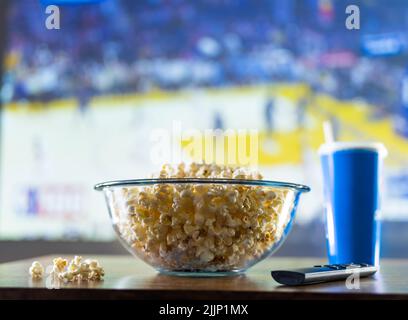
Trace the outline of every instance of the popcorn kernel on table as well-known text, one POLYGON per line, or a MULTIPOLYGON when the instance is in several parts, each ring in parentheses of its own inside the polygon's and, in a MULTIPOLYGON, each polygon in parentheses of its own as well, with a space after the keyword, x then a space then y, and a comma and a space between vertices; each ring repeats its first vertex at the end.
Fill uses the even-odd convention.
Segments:
MULTIPOLYGON (((93 281, 102 279, 105 273, 103 268, 102 268, 97 260, 92 260, 88 259, 83 261, 81 256, 75 256, 70 262, 66 259, 59 257, 55 258, 52 262, 53 262, 51 274, 56 278, 64 282, 71 282, 79 280, 82 281, 86 281, 90 280, 93 281)), ((44 269, 42 265, 38 261, 34 261, 31 266, 29 270, 30 275, 34 279, 41 279, 44 273, 44 269)))
POLYGON ((68 261, 67 260, 60 257, 53 259, 53 271, 56 272, 60 273, 61 272, 67 267, 68 263, 68 261))
POLYGON ((32 279, 41 279, 43 276, 44 272, 44 268, 40 262, 38 261, 34 261, 29 269, 29 274, 31 275, 32 279))
MULTIPOLYGON (((138 255, 143 255, 148 262, 170 269, 196 269, 219 270, 241 269, 256 260, 277 242, 281 237, 289 219, 290 208, 283 213, 287 216, 280 216, 283 202, 287 196, 293 196, 292 191, 269 187, 227 184, 158 184, 141 187, 136 190, 125 188, 119 189, 125 201, 113 202, 117 228, 122 237, 135 251, 138 255)), ((157 177, 162 179, 173 178, 236 178, 250 180, 263 178, 260 174, 241 168, 193 163, 189 166, 182 164, 175 168, 165 164, 157 177)))

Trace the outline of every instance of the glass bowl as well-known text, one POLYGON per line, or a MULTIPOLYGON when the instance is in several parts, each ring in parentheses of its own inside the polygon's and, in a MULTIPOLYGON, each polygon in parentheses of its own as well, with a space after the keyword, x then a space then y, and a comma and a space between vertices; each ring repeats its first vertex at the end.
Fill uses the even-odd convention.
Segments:
POLYGON ((195 178, 174 178, 170 179, 145 179, 114 181, 97 184, 94 189, 103 191, 114 228, 124 247, 133 254, 163 273, 176 275, 201 276, 221 276, 239 274, 271 254, 283 243, 291 228, 299 198, 301 193, 310 191, 309 187, 302 185, 275 181, 195 178))

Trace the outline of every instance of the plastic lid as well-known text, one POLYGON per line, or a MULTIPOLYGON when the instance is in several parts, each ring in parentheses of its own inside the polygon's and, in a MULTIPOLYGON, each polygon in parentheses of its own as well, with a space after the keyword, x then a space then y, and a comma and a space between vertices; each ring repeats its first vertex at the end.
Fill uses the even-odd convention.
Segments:
POLYGON ((354 149, 369 150, 377 152, 383 157, 385 157, 388 155, 388 151, 382 143, 376 142, 334 142, 332 143, 325 143, 321 145, 318 151, 320 155, 325 154, 334 153, 332 152, 354 149))

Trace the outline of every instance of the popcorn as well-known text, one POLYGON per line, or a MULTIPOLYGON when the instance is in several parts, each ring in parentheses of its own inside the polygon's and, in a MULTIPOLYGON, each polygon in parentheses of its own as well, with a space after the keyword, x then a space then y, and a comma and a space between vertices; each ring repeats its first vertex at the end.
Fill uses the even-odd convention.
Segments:
POLYGON ((63 271, 66 267, 68 265, 68 261, 67 260, 60 257, 53 259, 53 272, 58 273, 56 274, 63 272, 63 271))
POLYGON ((36 261, 34 261, 29 269, 29 274, 31 275, 32 279, 41 279, 43 276, 44 272, 44 268, 40 262, 36 261))
POLYGON ((75 256, 73 260, 72 259, 72 263, 76 265, 77 266, 79 266, 81 264, 82 258, 81 256, 75 256))
MULTIPOLYGON (((98 261, 89 259, 83 261, 81 256, 76 256, 68 263, 68 259, 64 259, 60 257, 53 259, 53 264, 51 274, 54 280, 57 279, 64 281, 62 282, 85 281, 89 281, 101 280, 105 274, 104 269, 100 265, 98 261)), ((34 261, 31 266, 29 270, 30 275, 34 278, 42 278, 44 272, 44 268, 38 261, 34 261)))
POLYGON ((91 271, 88 263, 81 263, 79 267, 78 273, 78 277, 82 280, 86 280, 85 281, 89 280, 89 276, 91 271))
MULTIPOLYGON (((244 269, 272 249, 282 236, 293 208, 289 206, 283 207, 283 203, 293 203, 294 191, 287 189, 239 184, 206 183, 172 184, 161 183, 137 188, 128 187, 112 189, 113 213, 115 223, 122 239, 126 241, 135 253, 151 264, 162 269, 219 271, 244 269)), ((183 163, 174 168, 169 165, 163 166, 156 178, 166 179, 173 178, 209 178, 253 180, 263 178, 260 174, 244 168, 234 168, 222 165, 193 163, 188 166, 183 163)))
POLYGON ((86 259, 84 263, 82 263, 79 271, 81 278, 81 279, 88 280, 101 280, 104 276, 105 273, 103 268, 102 268, 97 260, 86 259))
POLYGON ((59 274, 59 278, 66 282, 77 281, 90 281, 101 280, 105 274, 104 269, 100 266, 98 261, 94 260, 88 259, 84 261, 81 256, 75 256, 73 260, 69 264, 66 270, 59 274))
POLYGON ((68 266, 66 270, 75 276, 77 276, 79 273, 79 265, 78 265, 73 261, 71 261, 68 266))
POLYGON ((99 267, 90 271, 89 278, 89 280, 93 281, 97 281, 102 280, 104 276, 104 272, 103 268, 99 267))
POLYGON ((62 280, 64 282, 70 282, 74 281, 76 276, 71 272, 67 271, 65 271, 58 274, 58 279, 62 280))

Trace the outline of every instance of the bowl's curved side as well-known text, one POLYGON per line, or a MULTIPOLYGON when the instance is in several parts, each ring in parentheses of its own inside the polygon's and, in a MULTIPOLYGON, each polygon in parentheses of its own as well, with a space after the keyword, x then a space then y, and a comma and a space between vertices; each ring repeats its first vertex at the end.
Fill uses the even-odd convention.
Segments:
POLYGON ((279 240, 273 244, 273 246, 262 255, 258 260, 252 261, 246 268, 246 270, 252 267, 267 258, 271 256, 276 252, 278 251, 285 241, 291 230, 295 219, 296 215, 297 208, 301 192, 295 192, 293 206, 290 213, 290 217, 279 240))
MULTIPOLYGON (((160 272, 171 274, 186 275, 197 275, 214 276, 238 274, 244 272, 249 268, 276 252, 284 242, 290 232, 293 225, 300 196, 302 190, 295 190, 291 188, 281 188, 288 190, 283 193, 285 197, 279 210, 270 214, 278 215, 274 229, 265 229, 262 238, 254 241, 261 241, 258 252, 254 255, 243 253, 246 257, 247 261, 243 260, 237 264, 228 266, 228 268, 217 269, 217 265, 207 265, 209 266, 197 265, 193 260, 187 264, 171 263, 172 267, 160 262, 163 259, 156 257, 149 257, 149 251, 144 252, 144 247, 143 243, 135 243, 139 240, 134 240, 135 232, 136 231, 132 230, 130 217, 136 213, 130 214, 130 207, 123 195, 121 189, 116 186, 111 186, 103 189, 108 210, 115 232, 120 242, 133 256, 137 257, 160 272), (273 240, 265 240, 268 234, 273 237, 273 240), (178 265, 183 267, 173 267, 178 265)), ((175 251, 168 251, 173 255, 175 251)), ((266 189, 270 189, 267 185, 266 189)))
POLYGON ((131 245, 124 239, 122 234, 119 228, 119 224, 120 222, 118 216, 112 211, 116 208, 113 207, 114 199, 112 198, 114 194, 112 188, 104 188, 103 190, 104 194, 105 202, 108 208, 108 213, 110 217, 111 223, 117 238, 122 246, 133 256, 141 260, 148 265, 154 268, 158 268, 154 264, 149 261, 146 257, 142 255, 136 250, 132 249, 131 245))

